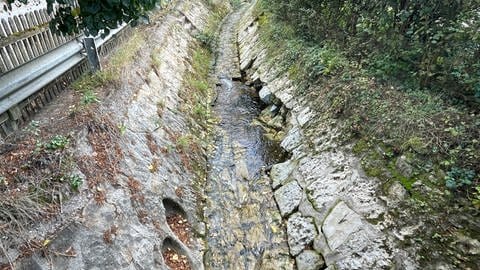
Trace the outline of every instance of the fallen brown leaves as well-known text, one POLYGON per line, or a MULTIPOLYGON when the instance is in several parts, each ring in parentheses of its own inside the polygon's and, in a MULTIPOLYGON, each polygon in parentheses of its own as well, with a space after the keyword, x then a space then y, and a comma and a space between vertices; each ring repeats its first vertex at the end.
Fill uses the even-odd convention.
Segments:
POLYGON ((75 257, 78 255, 73 247, 74 246, 71 246, 64 251, 65 252, 54 251, 53 254, 57 256, 68 257, 75 257))
POLYGON ((142 192, 141 193, 142 187, 142 186, 140 182, 132 177, 129 177, 127 183, 130 193, 130 198, 132 202, 132 203, 136 204, 135 203, 143 205, 145 202, 145 198, 142 192))
POLYGON ((147 145, 152 155, 155 155, 160 153, 161 151, 160 147, 158 145, 155 140, 155 139, 151 133, 147 133, 145 136, 147 140, 147 145))
POLYGON ((43 245, 41 240, 37 239, 33 239, 26 242, 19 247, 19 249, 23 257, 29 256, 31 255, 37 250, 44 248, 44 245, 43 245))
POLYGON ((186 256, 178 254, 175 250, 170 248, 166 248, 163 253, 163 256, 167 265, 168 266, 173 270, 191 270, 191 267, 186 256))
POLYGON ((86 176, 89 189, 93 192, 95 202, 99 205, 103 205, 107 199, 105 190, 101 186, 106 183, 116 184, 116 177, 118 170, 119 163, 123 156, 123 154, 118 144, 119 138, 120 137, 118 129, 109 119, 104 116, 100 117, 91 114, 84 120, 88 133, 87 137, 90 144, 92 146, 93 152, 91 156, 82 156, 77 162, 81 170, 86 176))
POLYGON ((106 194, 105 190, 101 189, 102 188, 97 188, 94 192, 94 201, 99 205, 103 205, 106 201, 106 194))
POLYGON ((0 266, 0 270, 12 270, 12 269, 11 265, 7 264, 1 264, 0 266))
POLYGON ((166 221, 167 219, 167 223, 171 229, 184 244, 189 245, 190 245, 192 239, 191 238, 191 227, 186 218, 179 214, 174 214, 167 216, 166 221))
POLYGON ((144 209, 141 209, 137 211, 137 216, 139 220, 142 224, 147 224, 149 220, 148 212, 144 209))
POLYGON ((94 151, 91 157, 87 160, 84 159, 81 165, 82 171, 87 171, 88 183, 89 187, 92 188, 103 182, 109 182, 112 184, 116 184, 115 179, 118 169, 117 169, 120 161, 123 156, 122 152, 118 144, 119 137, 118 130, 109 120, 104 117, 99 119, 94 119, 86 123, 88 131, 88 139, 94 151))
POLYGON ((104 242, 108 244, 112 244, 114 239, 114 236, 117 236, 118 232, 118 227, 115 225, 113 225, 103 233, 103 238, 104 242))
POLYGON ((183 198, 184 194, 184 188, 182 187, 178 187, 175 189, 175 193, 179 198, 183 198))

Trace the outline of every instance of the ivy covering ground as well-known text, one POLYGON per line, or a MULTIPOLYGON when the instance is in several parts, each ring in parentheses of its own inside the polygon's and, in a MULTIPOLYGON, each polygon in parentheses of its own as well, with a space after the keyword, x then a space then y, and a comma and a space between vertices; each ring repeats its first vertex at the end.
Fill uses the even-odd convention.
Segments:
POLYGON ((403 206, 393 210, 397 216, 397 227, 420 226, 420 234, 404 241, 405 247, 420 246, 416 256, 425 266, 445 261, 462 269, 478 265, 478 259, 460 246, 459 241, 464 236, 479 239, 480 226, 477 222, 480 211, 480 21, 480 6, 478 0, 456 1, 358 1, 354 0, 336 1, 318 1, 296 0, 285 1, 259 0, 257 6, 261 37, 270 55, 298 86, 297 94, 312 102, 316 111, 325 119, 333 120, 343 135, 337 139, 341 144, 352 147, 352 151, 360 157, 365 173, 381 180, 383 192, 387 193, 393 182, 401 183, 409 195, 403 206))
POLYGON ((435 173, 436 184, 470 196, 478 184, 480 168, 480 128, 479 110, 480 70, 480 6, 475 4, 479 1, 431 1, 422 5, 423 1, 312 1, 295 0, 279 3, 269 0, 264 0, 259 2, 263 13, 259 21, 264 27, 264 38, 271 44, 270 53, 282 55, 282 66, 301 86, 298 92, 305 92, 313 98, 326 97, 325 102, 317 109, 334 118, 344 120, 345 142, 359 141, 358 149, 364 150, 373 144, 380 145, 387 160, 393 160, 404 154, 415 167, 415 174, 435 173))

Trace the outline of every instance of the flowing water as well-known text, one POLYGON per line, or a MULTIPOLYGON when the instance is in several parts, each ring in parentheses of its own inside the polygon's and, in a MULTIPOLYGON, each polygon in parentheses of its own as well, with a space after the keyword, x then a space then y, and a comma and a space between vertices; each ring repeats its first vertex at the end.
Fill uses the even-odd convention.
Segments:
POLYGON ((238 80, 240 76, 236 43, 236 25, 243 11, 241 9, 227 16, 221 31, 220 42, 217 53, 216 69, 217 89, 218 96, 215 105, 214 110, 220 119, 215 131, 215 149, 209 156, 209 174, 205 192, 207 203, 204 212, 207 225, 207 250, 204 260, 206 269, 280 269, 289 264, 288 250, 285 239, 285 233, 281 226, 281 219, 274 201, 269 179, 262 172, 264 167, 281 161, 282 152, 277 145, 264 139, 261 127, 252 123, 262 110, 262 105, 254 89, 248 87, 238 80))

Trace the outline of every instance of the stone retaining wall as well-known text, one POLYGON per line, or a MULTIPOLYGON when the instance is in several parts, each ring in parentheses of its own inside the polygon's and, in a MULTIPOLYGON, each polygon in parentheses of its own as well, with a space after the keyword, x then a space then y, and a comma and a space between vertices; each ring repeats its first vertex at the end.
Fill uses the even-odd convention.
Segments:
POLYGON ((359 160, 343 147, 339 147, 335 142, 335 137, 339 135, 332 120, 320 119, 312 109, 317 101, 309 100, 307 96, 296 96, 296 87, 285 73, 281 72, 275 59, 268 59, 266 47, 261 41, 258 21, 254 14, 253 6, 244 17, 238 32, 239 52, 242 70, 250 81, 261 85, 260 96, 270 106, 261 114, 268 119, 266 123, 271 126, 286 126, 283 130, 273 129, 272 138, 281 139, 281 146, 291 154, 291 158, 285 162, 273 166, 270 173, 276 201, 286 224, 290 254, 295 257, 298 269, 320 269, 320 267, 330 269, 416 269, 415 264, 406 253, 396 247, 396 237, 386 229, 391 225, 392 220, 388 213, 387 203, 395 203, 390 200, 380 198, 378 180, 366 176, 360 167, 359 160))
MULTIPOLYGON (((107 89, 110 93, 95 111, 95 119, 107 119, 125 130, 113 141, 96 141, 95 133, 106 132, 101 128, 93 131, 88 125, 74 135, 75 159, 82 164, 97 164, 95 157, 102 155, 101 149, 118 151, 117 160, 108 160, 108 167, 114 162, 119 165, 108 179, 102 179, 103 175, 93 175, 88 167, 81 166, 77 174, 82 176, 84 183, 77 196, 64 203, 61 217, 32 228, 25 238, 40 239, 44 245, 41 250, 15 262, 22 255, 14 244, 8 251, 8 257, 21 269, 169 269, 162 254, 167 249, 173 249, 178 255, 178 260, 188 261, 192 269, 203 270, 203 241, 201 237, 206 232, 203 220, 198 216, 199 198, 198 187, 202 181, 191 167, 197 162, 200 170, 206 170, 205 154, 203 148, 189 154, 176 150, 178 137, 194 131, 198 134, 205 132, 182 107, 186 100, 184 79, 193 71, 191 59, 193 50, 199 44, 192 29, 204 30, 212 13, 204 2, 178 1, 173 10, 147 28, 148 42, 136 56, 135 62, 123 70, 121 81, 107 89), (188 243, 184 243, 167 223, 169 214, 178 214, 190 223, 192 232, 188 243), (159 59, 160 63, 152 69, 151 57, 159 59), (104 195, 104 202, 97 203, 97 194, 104 195), (89 178, 102 178, 96 183, 89 178)), ((0 257, 0 265, 8 263, 5 258, 0 257)))

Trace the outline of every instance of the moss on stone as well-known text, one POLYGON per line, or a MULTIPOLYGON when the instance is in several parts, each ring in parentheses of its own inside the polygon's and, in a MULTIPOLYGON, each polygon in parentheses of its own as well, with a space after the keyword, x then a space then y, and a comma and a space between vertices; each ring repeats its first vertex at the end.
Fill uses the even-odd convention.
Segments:
POLYGON ((368 140, 364 138, 361 139, 357 141, 352 149, 353 153, 357 154, 357 155, 365 152, 370 146, 368 140))
POLYGON ((411 191, 412 189, 412 184, 418 180, 414 178, 412 178, 406 177, 399 172, 395 165, 393 161, 391 161, 388 166, 388 170, 390 173, 393 179, 399 182, 404 186, 407 191, 411 191))

